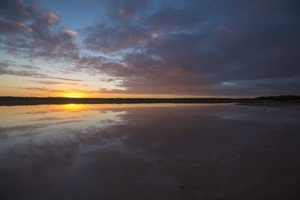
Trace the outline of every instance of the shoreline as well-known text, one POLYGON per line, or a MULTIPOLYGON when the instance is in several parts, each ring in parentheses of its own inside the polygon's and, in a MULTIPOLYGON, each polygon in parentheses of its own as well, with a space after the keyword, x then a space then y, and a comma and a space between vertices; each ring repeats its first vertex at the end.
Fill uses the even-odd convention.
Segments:
POLYGON ((161 103, 178 104, 210 104, 231 103, 235 103, 236 105, 257 106, 277 107, 288 106, 300 106, 300 96, 277 96, 275 97, 268 97, 246 98, 76 98, 54 97, 0 97, 0 106, 23 106, 30 105, 51 105, 74 104, 157 104, 161 103))
POLYGON ((32 105, 49 105, 54 104, 52 105, 71 104, 157 104, 161 103, 184 104, 196 104, 207 103, 211 104, 220 103, 235 103, 242 102, 242 99, 219 98, 66 98, 60 97, 56 98, 47 98, 25 97, 0 97, 0 106, 9 106, 32 105))

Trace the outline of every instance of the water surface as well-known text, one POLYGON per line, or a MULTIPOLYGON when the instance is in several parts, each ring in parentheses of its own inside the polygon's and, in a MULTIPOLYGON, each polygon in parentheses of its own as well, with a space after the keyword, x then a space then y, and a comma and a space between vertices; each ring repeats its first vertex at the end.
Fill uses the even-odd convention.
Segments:
POLYGON ((252 107, 227 104, 180 105, 172 104, 106 105, 85 105, 70 104, 66 105, 53 105, 0 107, 0 199, 113 199, 206 199, 299 199, 300 181, 300 111, 291 109, 252 107))

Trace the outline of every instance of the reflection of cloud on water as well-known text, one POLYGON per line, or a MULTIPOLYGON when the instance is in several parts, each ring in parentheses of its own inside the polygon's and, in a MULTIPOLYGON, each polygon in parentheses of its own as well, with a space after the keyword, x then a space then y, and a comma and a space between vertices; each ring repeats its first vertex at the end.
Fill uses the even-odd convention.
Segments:
MULTIPOLYGON (((127 111, 111 110, 113 111, 99 111, 98 106, 94 109, 89 109, 85 111, 69 113, 71 112, 58 112, 40 113, 36 112, 32 115, 27 111, 33 108, 25 106, 15 109, 19 111, 23 109, 22 113, 28 113, 25 115, 17 115, 16 112, 12 112, 6 119, 8 123, 0 122, 0 153, 6 149, 13 148, 17 145, 26 146, 29 141, 33 141, 37 144, 42 144, 45 142, 62 141, 67 142, 71 140, 76 140, 76 135, 78 132, 83 133, 82 130, 87 130, 94 126, 97 131, 110 126, 123 123, 123 117, 127 111)), ((38 107, 33 109, 45 109, 45 106, 36 106, 38 107)), ((84 133, 82 137, 87 137, 87 133, 84 133)))
MULTIPOLYGON (((178 199, 200 199, 204 196, 208 196, 218 200, 219 196, 238 199, 254 188, 261 187, 264 194, 272 194, 276 188, 288 188, 291 181, 281 181, 290 179, 295 183, 299 158, 293 152, 299 148, 297 131, 300 127, 298 123, 286 123, 292 118, 299 116, 299 112, 295 113, 288 112, 273 112, 274 117, 267 120, 260 120, 255 116, 268 117, 269 113, 262 112, 251 108, 221 105, 203 107, 195 107, 141 108, 99 111, 88 111, 77 117, 83 121, 71 120, 61 124, 55 122, 35 124, 26 128, 21 126, 10 129, 1 127, 0 133, 8 132, 6 139, 0 137, 1 154, 0 159, 0 177, 2 181, 0 187, 10 194, 33 196, 36 200, 44 194, 49 194, 51 199, 74 199, 93 195, 97 199, 124 199, 121 197, 151 197, 156 200, 162 193, 165 198, 178 199), (32 133, 26 137, 16 137, 12 135, 19 127, 19 134, 32 133), (287 129, 282 126, 274 126, 280 118, 282 125, 289 125, 287 129), (226 116, 242 116, 234 118, 226 118, 226 116), (32 188, 25 186, 29 182, 32 188), (14 192, 18 187, 18 193, 14 192), (14 142, 7 143, 10 140, 14 142)), ((251 199, 258 199, 250 195, 251 199)))
MULTIPOLYGON (((34 121, 63 121, 67 120, 76 119, 87 122, 85 124, 81 123, 79 127, 82 128, 95 124, 95 121, 107 120, 107 121, 111 120, 120 123, 122 122, 121 117, 125 114, 125 110, 106 110, 99 105, 92 105, 87 106, 81 104, 79 108, 76 103, 76 107, 70 112, 63 109, 60 110, 55 108, 59 108, 63 105, 59 105, 35 106, 37 107, 29 106, 20 106, 17 108, 13 107, 13 112, 9 112, 9 108, 2 108, 6 114, 0 117, 0 127, 4 127, 23 126, 30 125, 34 123, 34 121), (21 112, 23 114, 17 114, 21 112)), ((106 124, 102 123, 102 127, 106 124)))
POLYGON ((78 119, 78 117, 69 117, 65 118, 59 117, 41 117, 43 118, 38 118, 31 121, 54 121, 59 120, 74 119, 78 119))
POLYGON ((48 127, 46 126, 58 125, 62 124, 75 123, 82 122, 82 120, 70 120, 68 121, 55 122, 47 123, 41 123, 26 125, 21 126, 7 127, 0 127, 0 133, 6 133, 19 132, 23 132, 36 129, 43 128, 48 127))
POLYGON ((109 119, 105 119, 107 120, 101 120, 98 122, 105 124, 110 124, 115 122, 116 121, 109 119))

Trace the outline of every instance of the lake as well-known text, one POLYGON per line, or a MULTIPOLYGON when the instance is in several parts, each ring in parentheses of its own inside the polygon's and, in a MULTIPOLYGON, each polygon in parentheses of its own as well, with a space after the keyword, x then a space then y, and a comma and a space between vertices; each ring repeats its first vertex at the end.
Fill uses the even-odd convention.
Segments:
POLYGON ((259 199, 300 199, 300 109, 288 108, 247 106, 228 104, 135 104, 103 104, 84 105, 78 104, 68 104, 65 105, 15 106, 0 106, 0 200, 22 199, 26 200, 47 199, 99 199, 103 200, 120 199, 166 200, 187 199, 207 200, 259 199))

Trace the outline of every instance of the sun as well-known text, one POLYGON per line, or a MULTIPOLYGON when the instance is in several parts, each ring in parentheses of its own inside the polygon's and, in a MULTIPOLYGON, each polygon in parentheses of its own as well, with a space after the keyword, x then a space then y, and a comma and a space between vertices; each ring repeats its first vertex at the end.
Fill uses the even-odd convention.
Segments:
POLYGON ((84 96, 82 94, 75 92, 69 92, 71 93, 67 93, 63 96, 70 98, 81 98, 84 96))

